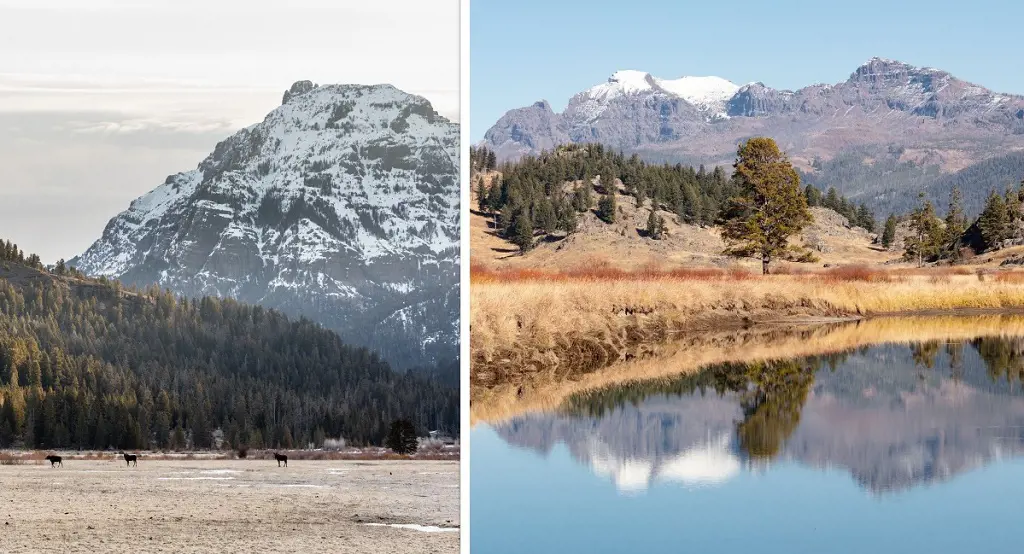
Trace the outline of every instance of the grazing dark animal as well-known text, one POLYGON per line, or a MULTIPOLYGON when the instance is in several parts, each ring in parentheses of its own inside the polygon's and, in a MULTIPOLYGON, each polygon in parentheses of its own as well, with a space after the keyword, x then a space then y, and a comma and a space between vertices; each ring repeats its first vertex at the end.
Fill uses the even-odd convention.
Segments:
POLYGON ((54 455, 49 455, 45 457, 46 460, 51 462, 51 467, 54 467, 58 465, 62 467, 62 457, 54 455))
POLYGON ((134 465, 137 466, 137 455, 131 455, 123 452, 123 456, 126 462, 126 466, 134 465))
POLYGON ((281 463, 283 462, 285 467, 287 467, 287 461, 288 459, 286 455, 282 455, 278 453, 274 452, 274 457, 277 461, 278 462, 278 466, 281 467, 281 463))

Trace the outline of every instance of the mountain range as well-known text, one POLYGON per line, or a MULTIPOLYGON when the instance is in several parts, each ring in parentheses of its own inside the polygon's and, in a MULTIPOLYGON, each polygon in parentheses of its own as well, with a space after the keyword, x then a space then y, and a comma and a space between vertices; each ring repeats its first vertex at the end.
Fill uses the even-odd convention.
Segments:
POLYGON ((184 295, 229 297, 308 318, 338 332, 346 343, 374 348, 396 367, 457 366, 459 301, 459 125, 439 116, 426 99, 406 93, 390 85, 321 85, 299 80, 285 92, 282 103, 261 121, 230 136, 194 169, 172 175, 108 222, 100 238, 69 264, 88 275, 108 277, 139 286, 158 285, 184 295))
POLYGON ((1024 164, 1024 96, 994 92, 938 69, 918 67, 890 59, 872 58, 838 84, 814 84, 794 91, 775 89, 759 81, 741 85, 716 77, 686 77, 666 80, 639 70, 617 71, 605 82, 574 95, 560 114, 545 100, 507 112, 485 134, 481 145, 496 151, 499 160, 512 160, 566 143, 599 142, 654 162, 731 165, 738 144, 753 135, 774 137, 808 181, 825 188, 833 185, 844 195, 878 209, 899 209, 915 202, 919 190, 944 207, 951 186, 968 182, 965 198, 968 210, 976 212, 990 189, 1021 181, 1024 164))

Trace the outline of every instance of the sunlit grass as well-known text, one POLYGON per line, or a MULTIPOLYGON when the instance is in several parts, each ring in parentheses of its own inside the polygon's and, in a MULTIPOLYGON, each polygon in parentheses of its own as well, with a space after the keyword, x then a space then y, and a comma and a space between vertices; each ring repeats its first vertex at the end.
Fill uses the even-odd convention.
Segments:
POLYGON ((959 341, 990 336, 1024 336, 1024 314, 994 314, 993 315, 880 317, 841 324, 758 326, 748 329, 712 332, 674 337, 651 351, 649 356, 615 364, 567 379, 556 366, 529 372, 504 374, 502 380, 485 387, 475 382, 471 387, 471 421, 496 423, 527 412, 555 410, 570 395, 600 388, 691 373, 710 365, 731 362, 746 363, 830 354, 881 343, 900 344, 934 341, 959 341))

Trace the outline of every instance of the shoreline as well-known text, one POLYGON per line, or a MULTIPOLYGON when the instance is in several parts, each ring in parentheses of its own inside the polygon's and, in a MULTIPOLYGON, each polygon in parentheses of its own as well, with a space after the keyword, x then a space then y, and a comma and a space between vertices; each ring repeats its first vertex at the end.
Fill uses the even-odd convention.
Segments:
MULTIPOLYGON (((923 276, 898 282, 827 282, 808 276, 782 276, 736 281, 647 281, 640 279, 623 282, 582 281, 568 285, 564 282, 474 283, 471 292, 473 303, 471 326, 471 423, 501 419, 510 414, 553 408, 566 394, 655 375, 692 371, 695 360, 707 363, 767 355, 783 357, 811 350, 803 342, 818 340, 843 326, 886 328, 893 321, 913 322, 914 328, 929 328, 929 319, 944 322, 943 336, 964 337, 971 334, 1000 333, 1000 325, 1024 335, 1024 287, 1014 282, 980 281, 976 276, 956 275, 937 280, 923 276), (635 367, 657 364, 678 366, 669 371, 635 367), (685 350, 709 350, 720 355, 703 355, 685 350), (813 335, 793 342, 792 336, 803 333, 813 335)), ((910 341, 913 333, 901 328, 889 338, 910 341)), ((854 343, 884 342, 885 333, 854 343)))

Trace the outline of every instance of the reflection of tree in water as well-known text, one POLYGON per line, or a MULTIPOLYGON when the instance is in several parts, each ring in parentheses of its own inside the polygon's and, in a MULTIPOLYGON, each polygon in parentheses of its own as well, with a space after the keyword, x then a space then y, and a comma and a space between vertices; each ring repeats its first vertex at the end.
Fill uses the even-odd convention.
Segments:
POLYGON ((940 341, 930 341, 914 343, 910 346, 912 357, 916 366, 927 369, 934 369, 937 356, 940 350, 940 341))
POLYGON ((749 364, 731 363, 712 366, 698 373, 674 378, 650 380, 590 391, 571 396, 560 409, 563 414, 579 417, 600 417, 626 404, 637 406, 652 395, 683 396, 698 392, 703 396, 709 389, 721 395, 728 392, 739 394, 744 415, 744 419, 736 425, 740 448, 751 457, 762 458, 775 456, 799 422, 801 410, 814 379, 814 374, 823 362, 833 367, 844 359, 846 355, 831 355, 817 359, 759 362, 749 364))
POLYGON ((1024 339, 1020 338, 994 337, 986 337, 973 340, 972 344, 986 365, 988 375, 996 382, 1006 379, 1012 392, 1015 384, 1024 381, 1024 339))
POLYGON ((955 342, 946 342, 946 352, 949 357, 949 362, 951 373, 951 378, 958 383, 962 382, 964 369, 963 349, 964 343, 957 341, 955 342))
POLYGON ((616 409, 627 404, 637 406, 649 397, 654 395, 677 396, 688 396, 698 392, 703 396, 710 390, 715 392, 720 396, 728 392, 739 392, 747 389, 747 381, 744 364, 728 363, 709 367, 699 372, 676 377, 639 381, 578 393, 571 396, 564 402, 559 411, 563 414, 578 417, 592 417, 599 418, 616 409))
MULTIPOLYGON (((682 397, 697 394, 735 395, 739 400, 744 418, 736 423, 736 435, 740 450, 751 458, 771 458, 779 454, 800 423, 802 410, 819 369, 828 368, 834 372, 852 353, 868 351, 869 346, 853 350, 794 360, 750 363, 730 363, 714 365, 694 374, 637 382, 580 393, 569 397, 560 409, 561 413, 574 417, 600 418, 625 405, 639 406, 649 397, 657 395, 682 397)), ((908 345, 914 367, 918 368, 918 379, 923 380, 931 370, 949 365, 949 378, 976 387, 982 374, 965 375, 965 344, 970 344, 978 353, 992 382, 1008 382, 1011 394, 1024 380, 1024 338, 1002 337, 984 337, 967 342, 925 341, 908 345)), ((897 380, 888 379, 891 370, 884 364, 874 368, 862 368, 849 372, 831 385, 849 388, 851 402, 862 399, 860 392, 864 386, 877 387, 876 394, 897 399, 899 391, 913 384, 897 380)), ((941 380, 938 373, 931 374, 941 380)))
POLYGON ((752 388, 744 392, 741 403, 745 419, 736 426, 740 448, 751 458, 771 458, 778 454, 782 446, 799 424, 800 414, 814 379, 815 369, 808 364, 797 361, 759 362, 747 366, 746 376, 752 388))

